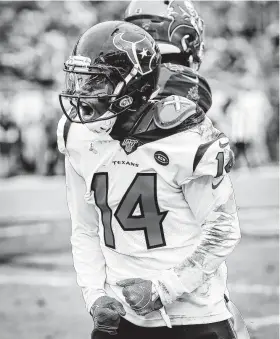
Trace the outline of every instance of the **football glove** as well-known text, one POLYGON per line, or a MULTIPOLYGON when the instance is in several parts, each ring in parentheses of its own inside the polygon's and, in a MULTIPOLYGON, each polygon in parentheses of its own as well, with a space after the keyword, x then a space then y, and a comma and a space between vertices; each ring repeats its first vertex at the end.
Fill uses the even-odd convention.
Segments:
POLYGON ((144 280, 139 278, 127 279, 117 282, 117 285, 124 288, 122 292, 126 301, 137 314, 144 315, 156 310, 158 310, 163 306, 171 304, 185 293, 191 293, 203 283, 206 278, 206 276, 200 268, 191 261, 186 261, 184 264, 184 270, 182 275, 180 277, 175 268, 158 271, 157 277, 151 280, 144 280))
POLYGON ((133 278, 131 279, 125 279, 118 282, 117 281, 117 285, 123 288, 122 293, 126 301, 135 312, 139 315, 143 316, 154 311, 158 310, 163 307, 163 306, 158 293, 152 282, 152 281, 139 278, 133 278))
POLYGON ((93 319, 94 325, 94 331, 99 331, 106 332, 112 335, 117 334, 117 330, 120 322, 120 316, 124 316, 126 313, 121 303, 115 299, 107 296, 101 296, 96 300, 91 308, 90 313, 93 319))

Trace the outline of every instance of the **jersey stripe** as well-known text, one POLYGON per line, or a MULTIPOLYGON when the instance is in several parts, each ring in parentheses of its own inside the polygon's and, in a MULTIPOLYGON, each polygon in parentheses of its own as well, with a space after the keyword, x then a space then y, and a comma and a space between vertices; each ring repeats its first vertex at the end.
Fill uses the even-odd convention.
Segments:
POLYGON ((196 153, 194 160, 193 167, 193 172, 194 172, 197 166, 204 155, 209 147, 215 142, 219 139, 223 137, 225 137, 224 133, 220 133, 216 138, 206 143, 199 146, 196 153))
POLYGON ((71 125, 71 121, 68 119, 67 119, 64 125, 63 132, 63 137, 65 145, 65 149, 66 147, 67 141, 69 132, 71 125))

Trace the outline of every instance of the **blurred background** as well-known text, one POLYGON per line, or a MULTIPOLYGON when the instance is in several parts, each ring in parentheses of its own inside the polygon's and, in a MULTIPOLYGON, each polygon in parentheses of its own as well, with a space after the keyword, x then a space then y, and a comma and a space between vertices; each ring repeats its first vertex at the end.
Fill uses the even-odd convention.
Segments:
MULTIPOLYGON (((78 36, 92 25, 104 20, 121 19, 129 2, 123 1, 0 1, 0 12, 0 207, 0 339, 12 339, 15 335, 30 339, 88 338, 91 330, 91 320, 85 311, 80 292, 76 284, 69 243, 70 225, 65 195, 64 170, 63 158, 58 152, 56 144, 56 126, 61 114, 58 97, 64 83, 63 64, 70 53, 78 36)), ((240 309, 248 325, 252 338, 260 339, 266 337, 273 339, 279 338, 279 250, 278 203, 279 107, 279 1, 194 1, 194 5, 206 24, 206 50, 200 73, 209 80, 213 94, 213 106, 208 114, 218 128, 230 137, 236 157, 236 165, 231 174, 235 188, 243 237, 235 252, 229 257, 229 287, 233 300, 240 309)))

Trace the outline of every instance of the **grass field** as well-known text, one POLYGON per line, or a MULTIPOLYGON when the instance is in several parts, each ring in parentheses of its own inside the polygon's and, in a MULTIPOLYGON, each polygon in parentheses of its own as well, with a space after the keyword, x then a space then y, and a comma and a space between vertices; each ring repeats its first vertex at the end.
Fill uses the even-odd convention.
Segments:
MULTIPOLYGON (((42 183, 41 179, 27 178, 6 182, 0 188, 0 202, 2 207, 0 215, 0 258, 2 263, 0 267, 0 339, 77 339, 90 338, 91 326, 91 319, 85 310, 80 291, 76 285, 69 245, 69 229, 64 198, 63 179, 55 179, 42 183), (10 207, 13 200, 15 207, 10 207), (24 203, 19 203, 25 197, 24 203)), ((267 169, 265 176, 261 171, 248 174, 240 173, 235 176, 237 199, 240 209, 240 220, 243 233, 242 240, 228 260, 228 285, 232 300, 240 309, 253 339, 279 339, 279 266, 278 193, 278 174, 267 169)))

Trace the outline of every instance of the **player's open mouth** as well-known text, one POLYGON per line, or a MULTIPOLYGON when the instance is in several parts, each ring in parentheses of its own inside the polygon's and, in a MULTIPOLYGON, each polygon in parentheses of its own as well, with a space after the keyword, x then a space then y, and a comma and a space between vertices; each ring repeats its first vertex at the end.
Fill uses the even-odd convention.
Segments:
POLYGON ((89 122, 99 117, 104 113, 105 113, 106 109, 104 107, 104 112, 101 112, 98 109, 95 105, 82 101, 81 100, 79 106, 80 114, 84 122, 89 122))

